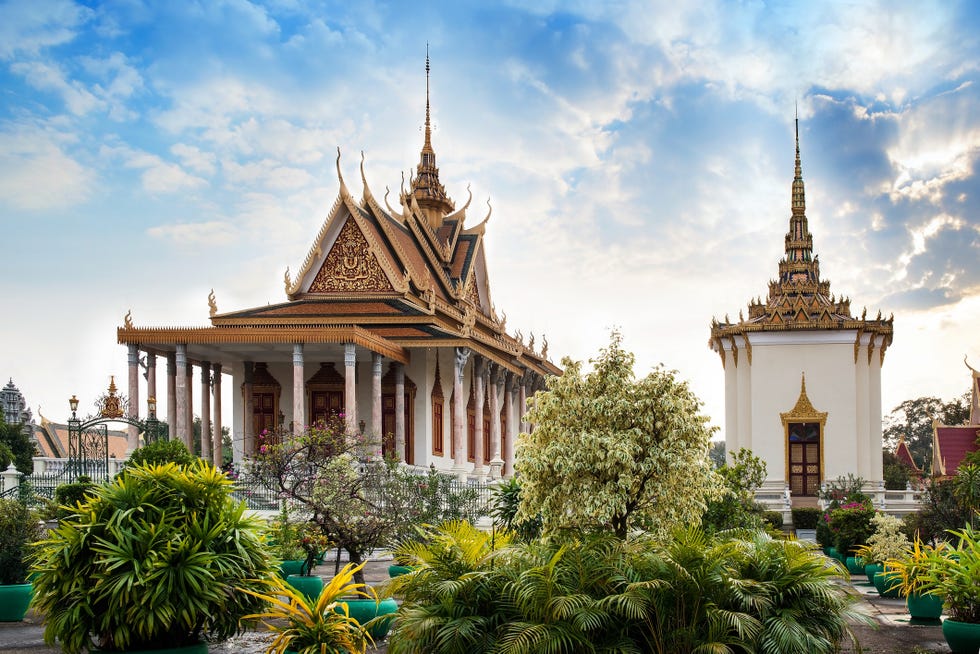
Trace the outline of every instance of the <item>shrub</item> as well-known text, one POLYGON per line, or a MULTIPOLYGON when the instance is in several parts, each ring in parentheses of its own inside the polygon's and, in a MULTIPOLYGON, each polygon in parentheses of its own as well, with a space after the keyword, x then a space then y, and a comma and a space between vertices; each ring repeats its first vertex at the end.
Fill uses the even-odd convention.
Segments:
POLYGON ((42 537, 43 532, 37 516, 23 503, 17 500, 0 498, 0 585, 19 584, 27 583, 31 545, 42 537))
POLYGON ((845 556, 853 556, 857 547, 866 544, 873 531, 870 521, 876 512, 870 505, 860 502, 851 502, 831 511, 828 525, 833 533, 835 546, 840 553, 845 556))
POLYGON ((82 475, 75 483, 62 484, 55 489, 54 498, 56 506, 53 517, 60 521, 75 513, 78 504, 84 501, 93 491, 97 486, 89 477, 82 475))
POLYGON ((813 507, 800 507, 791 509, 793 526, 798 529, 816 529, 819 522, 824 512, 821 509, 813 507))
POLYGON ((261 589, 263 580, 273 576, 273 569, 262 540, 261 521, 245 516, 245 504, 231 501, 231 481, 209 464, 199 462, 186 467, 170 464, 127 467, 116 479, 95 489, 75 516, 65 520, 40 543, 35 565, 35 608, 44 615, 46 643, 59 642, 66 653, 75 654, 94 647, 105 650, 150 649, 226 639, 239 630, 241 618, 262 608, 261 601, 244 593, 230 592, 235 588, 261 589))
POLYGON ((862 550, 861 555, 867 563, 876 563, 883 564, 891 559, 898 559, 907 555, 911 543, 902 531, 903 524, 899 518, 883 513, 877 513, 870 519, 874 532, 867 540, 867 544, 862 550))
POLYGON ((126 466, 155 465, 173 463, 183 466, 191 465, 199 458, 194 456, 180 440, 164 440, 160 439, 133 450, 127 462, 126 466))
POLYGON ((783 522, 784 522, 782 513, 777 511, 765 511, 763 514, 763 519, 765 523, 775 530, 780 530, 783 526, 783 522))

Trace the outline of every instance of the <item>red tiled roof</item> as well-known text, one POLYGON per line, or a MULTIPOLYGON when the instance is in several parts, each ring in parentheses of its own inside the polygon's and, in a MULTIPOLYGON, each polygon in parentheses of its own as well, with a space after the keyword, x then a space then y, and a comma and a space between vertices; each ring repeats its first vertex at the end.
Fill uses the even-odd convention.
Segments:
POLYGON ((936 426, 935 432, 934 455, 935 453, 934 472, 949 476, 954 475, 966 454, 978 450, 977 439, 980 426, 976 425, 966 425, 962 426, 936 426))
POLYGON ((921 472, 912 455, 906 442, 903 438, 896 447, 895 454, 896 458, 905 465, 917 472, 921 472))

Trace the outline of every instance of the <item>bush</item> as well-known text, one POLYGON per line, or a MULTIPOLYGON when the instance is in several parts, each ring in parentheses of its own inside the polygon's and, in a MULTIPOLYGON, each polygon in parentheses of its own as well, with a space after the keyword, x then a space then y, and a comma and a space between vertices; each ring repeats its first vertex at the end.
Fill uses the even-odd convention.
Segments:
POLYGON ((199 458, 192 454, 180 440, 157 440, 134 450, 127 462, 126 466, 155 465, 174 463, 185 467, 193 463, 199 458))
POLYGON ((782 513, 777 511, 765 511, 763 514, 763 519, 765 523, 775 530, 781 530, 784 522, 782 513))
POLYGON ((496 550, 491 536, 458 526, 440 527, 426 545, 416 545, 415 571, 394 580, 395 594, 404 600, 389 640, 389 654, 561 652, 632 652, 759 651, 831 654, 847 639, 852 600, 839 581, 839 568, 827 565, 824 556, 795 541, 773 540, 762 532, 711 537, 698 530, 681 531, 664 543, 645 535, 621 540, 607 536, 592 536, 573 542, 522 543, 496 550))
POLYGON ((831 511, 829 526, 834 535, 835 548, 844 556, 854 556, 858 547, 866 544, 873 531, 871 520, 876 511, 868 504, 860 502, 851 502, 831 511))
POLYGON ((35 608, 45 616, 45 640, 49 645, 59 641, 65 652, 75 654, 94 647, 107 650, 166 648, 225 639, 238 632, 243 616, 260 611, 262 601, 232 588, 259 590, 275 574, 262 539, 262 521, 245 516, 245 505, 231 500, 231 481, 209 464, 199 462, 184 468, 175 464, 127 467, 116 479, 95 489, 77 514, 65 520, 40 543, 35 564, 35 608))
POLYGON ((40 539, 43 533, 37 516, 23 503, 17 500, 0 498, 0 585, 22 584, 27 582, 31 544, 40 539))
POLYGON ((814 507, 800 507, 791 509, 793 525, 796 529, 816 529, 823 514, 821 509, 814 507))
POLYGON ((56 508, 54 512, 54 518, 60 521, 75 513, 78 504, 84 501, 90 495, 97 486, 93 483, 89 477, 82 475, 75 483, 62 484, 55 489, 54 498, 56 508))

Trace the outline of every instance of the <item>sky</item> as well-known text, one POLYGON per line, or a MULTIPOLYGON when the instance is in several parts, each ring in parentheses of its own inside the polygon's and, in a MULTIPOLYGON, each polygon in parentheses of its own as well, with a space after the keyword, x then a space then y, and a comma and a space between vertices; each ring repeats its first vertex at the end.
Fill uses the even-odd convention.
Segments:
POLYGON ((0 378, 12 378, 34 411, 58 422, 67 418, 69 395, 91 407, 113 376, 125 387, 126 351, 114 333, 129 310, 136 325, 207 325, 210 289, 221 312, 285 301, 282 273, 299 268, 338 193, 335 152, 354 197, 361 195, 360 157, 374 195, 394 194, 418 160, 424 119, 426 47, 430 56, 433 141, 446 190, 460 205, 472 189, 471 221, 493 208, 485 240, 493 301, 511 329, 548 337, 552 359, 588 360, 620 329, 642 375, 660 362, 689 381, 715 426, 724 428, 724 380, 720 357, 708 348, 711 317, 735 316, 775 278, 789 221, 794 152, 794 117, 797 111, 809 223, 823 278, 859 312, 895 314, 895 335, 882 372, 883 411, 925 394, 951 399, 970 387, 963 356, 980 368, 980 202, 978 86, 980 6, 970 2, 818 2, 534 1, 412 3, 214 0, 185 2, 9 0, 0 3, 0 236, 4 318, 0 323, 0 378))

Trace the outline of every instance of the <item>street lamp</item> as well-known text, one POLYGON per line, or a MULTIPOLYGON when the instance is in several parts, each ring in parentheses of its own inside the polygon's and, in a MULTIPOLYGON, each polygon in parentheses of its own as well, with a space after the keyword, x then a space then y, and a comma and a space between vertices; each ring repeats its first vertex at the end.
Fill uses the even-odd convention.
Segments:
POLYGON ((73 394, 69 401, 70 408, 72 412, 72 420, 76 419, 77 410, 79 405, 79 401, 75 395, 73 394))
POLYGON ((159 437, 159 422, 156 417, 156 398, 150 395, 147 399, 148 409, 144 432, 146 436, 146 443, 155 442, 159 437))

